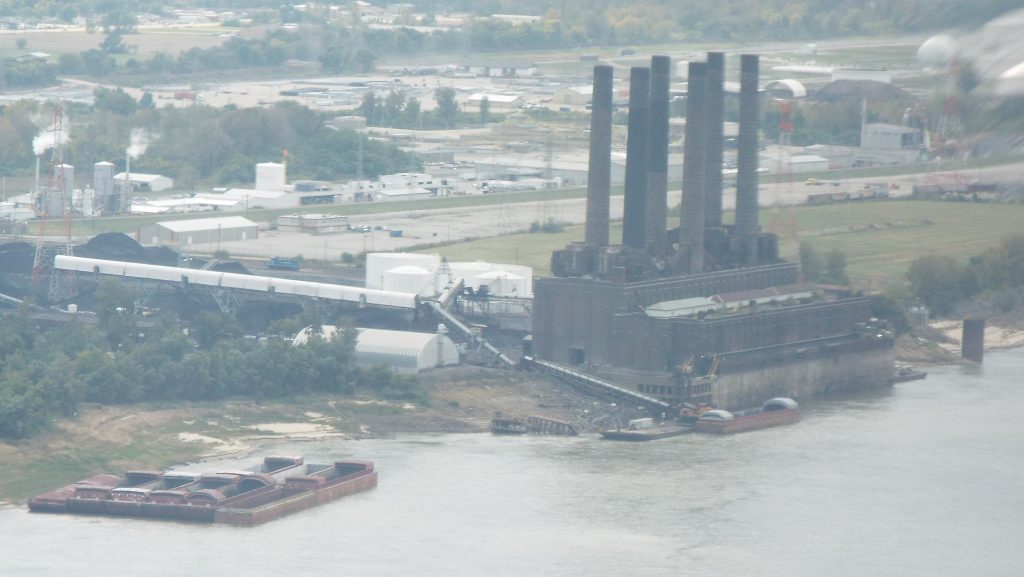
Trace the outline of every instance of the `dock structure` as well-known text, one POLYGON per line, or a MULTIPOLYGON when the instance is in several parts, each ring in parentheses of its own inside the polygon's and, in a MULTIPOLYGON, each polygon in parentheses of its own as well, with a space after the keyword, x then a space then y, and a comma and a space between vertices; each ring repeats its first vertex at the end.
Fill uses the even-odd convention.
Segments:
POLYGON ((587 393, 616 402, 624 402, 645 408, 655 414, 660 414, 672 408, 670 404, 650 396, 606 382, 589 375, 553 363, 525 355, 522 359, 522 364, 528 368, 533 368, 556 377, 573 386, 587 393))
POLYGON ((578 435, 578 431, 572 424, 565 422, 538 416, 531 416, 527 418, 526 425, 528 432, 535 434, 570 436, 578 435))

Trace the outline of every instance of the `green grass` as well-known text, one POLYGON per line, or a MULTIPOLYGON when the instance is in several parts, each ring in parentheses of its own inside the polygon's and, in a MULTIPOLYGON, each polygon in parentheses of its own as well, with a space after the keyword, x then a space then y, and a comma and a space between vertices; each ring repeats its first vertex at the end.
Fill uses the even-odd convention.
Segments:
POLYGON ((58 448, 38 446, 31 451, 38 454, 38 458, 0 462, 0 497, 18 502, 23 501, 34 495, 98 473, 124 470, 128 468, 148 468, 159 469, 168 465, 195 459, 204 448, 198 444, 188 445, 148 436, 133 439, 126 446, 91 439, 58 448))
MULTIPOLYGON (((762 228, 780 235, 780 251, 789 260, 797 259, 799 242, 806 239, 821 254, 837 249, 847 254, 848 274, 859 288, 878 288, 903 282, 903 276, 911 260, 929 254, 947 254, 963 261, 994 245, 1007 236, 1024 233, 1024 206, 966 203, 902 201, 856 203, 764 209, 760 215, 762 228)), ((551 252, 583 237, 583 226, 573 226, 558 234, 526 233, 471 241, 424 249, 420 252, 435 252, 454 260, 482 260, 532 265, 536 276, 549 276, 551 252)), ((621 222, 612 223, 612 242, 621 237, 621 222)))
POLYGON ((808 240, 820 253, 838 249, 847 255, 849 277, 872 283, 900 283, 910 262, 919 257, 930 254, 946 254, 963 261, 994 245, 1007 236, 1024 233, 1021 223, 1024 218, 1024 206, 968 203, 900 201, 892 201, 781 209, 762 214, 762 225, 780 235, 782 254, 789 258, 796 258, 798 240, 808 240), (797 240, 792 234, 795 221, 797 240))

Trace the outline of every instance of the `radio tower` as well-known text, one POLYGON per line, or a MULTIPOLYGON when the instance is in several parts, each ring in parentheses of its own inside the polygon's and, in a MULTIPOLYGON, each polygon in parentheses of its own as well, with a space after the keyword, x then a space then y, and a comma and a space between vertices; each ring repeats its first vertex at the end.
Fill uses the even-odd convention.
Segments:
MULTIPOLYGON (((72 196, 66 189, 64 178, 65 169, 61 146, 63 135, 63 111, 59 106, 54 109, 53 124, 51 129, 53 150, 48 185, 45 190, 36 190, 39 212, 39 223, 33 267, 32 288, 35 295, 40 295, 39 288, 43 277, 48 275, 50 279, 47 296, 50 302, 58 300, 63 296, 67 287, 62 277, 53 270, 54 259, 57 254, 71 254, 71 228, 72 196), (51 216, 64 216, 66 228, 66 244, 50 243, 46 237, 47 218, 51 216)), ((73 284, 73 277, 69 278, 73 284)))

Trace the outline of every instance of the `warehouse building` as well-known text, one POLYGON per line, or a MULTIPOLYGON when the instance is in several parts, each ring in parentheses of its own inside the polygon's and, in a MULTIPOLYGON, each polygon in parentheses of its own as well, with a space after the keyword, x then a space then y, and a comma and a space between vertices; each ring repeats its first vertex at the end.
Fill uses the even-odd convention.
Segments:
POLYGON ((254 239, 258 238, 258 225, 246 218, 240 216, 166 221, 141 227, 136 234, 136 240, 142 245, 163 245, 186 246, 194 244, 210 243, 254 239))
POLYGON ((113 179, 119 187, 124 188, 126 181, 133 191, 147 192, 160 192, 172 188, 174 183, 172 179, 162 175, 138 173, 133 172, 129 175, 124 172, 114 175, 113 179))
MULTIPOLYGON (((426 369, 459 364, 459 351, 455 344, 447 335, 447 328, 439 324, 437 333, 424 333, 363 328, 356 328, 355 359, 357 365, 363 367, 384 366, 404 374, 414 374, 426 369)), ((313 328, 307 326, 293 338, 293 346, 305 345, 309 340, 313 328)), ((336 326, 324 325, 320 328, 322 338, 330 339, 338 330, 336 326)))

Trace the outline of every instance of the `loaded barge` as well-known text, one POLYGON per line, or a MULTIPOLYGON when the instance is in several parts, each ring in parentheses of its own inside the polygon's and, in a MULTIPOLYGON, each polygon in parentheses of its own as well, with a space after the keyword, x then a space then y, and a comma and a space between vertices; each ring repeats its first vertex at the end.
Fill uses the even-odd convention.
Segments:
POLYGON ((759 408, 733 412, 722 410, 709 410, 702 413, 695 423, 695 430, 700 433, 729 434, 794 423, 800 420, 800 412, 797 404, 792 398, 778 397, 767 401, 759 408))
POLYGON ((255 525, 347 495, 376 487, 377 474, 371 461, 342 461, 331 464, 305 464, 303 457, 267 457, 262 464, 249 470, 227 471, 200 475, 182 472, 130 471, 122 475, 96 475, 89 478, 34 497, 27 502, 31 511, 146 517, 201 522, 214 522, 244 525, 255 525))

